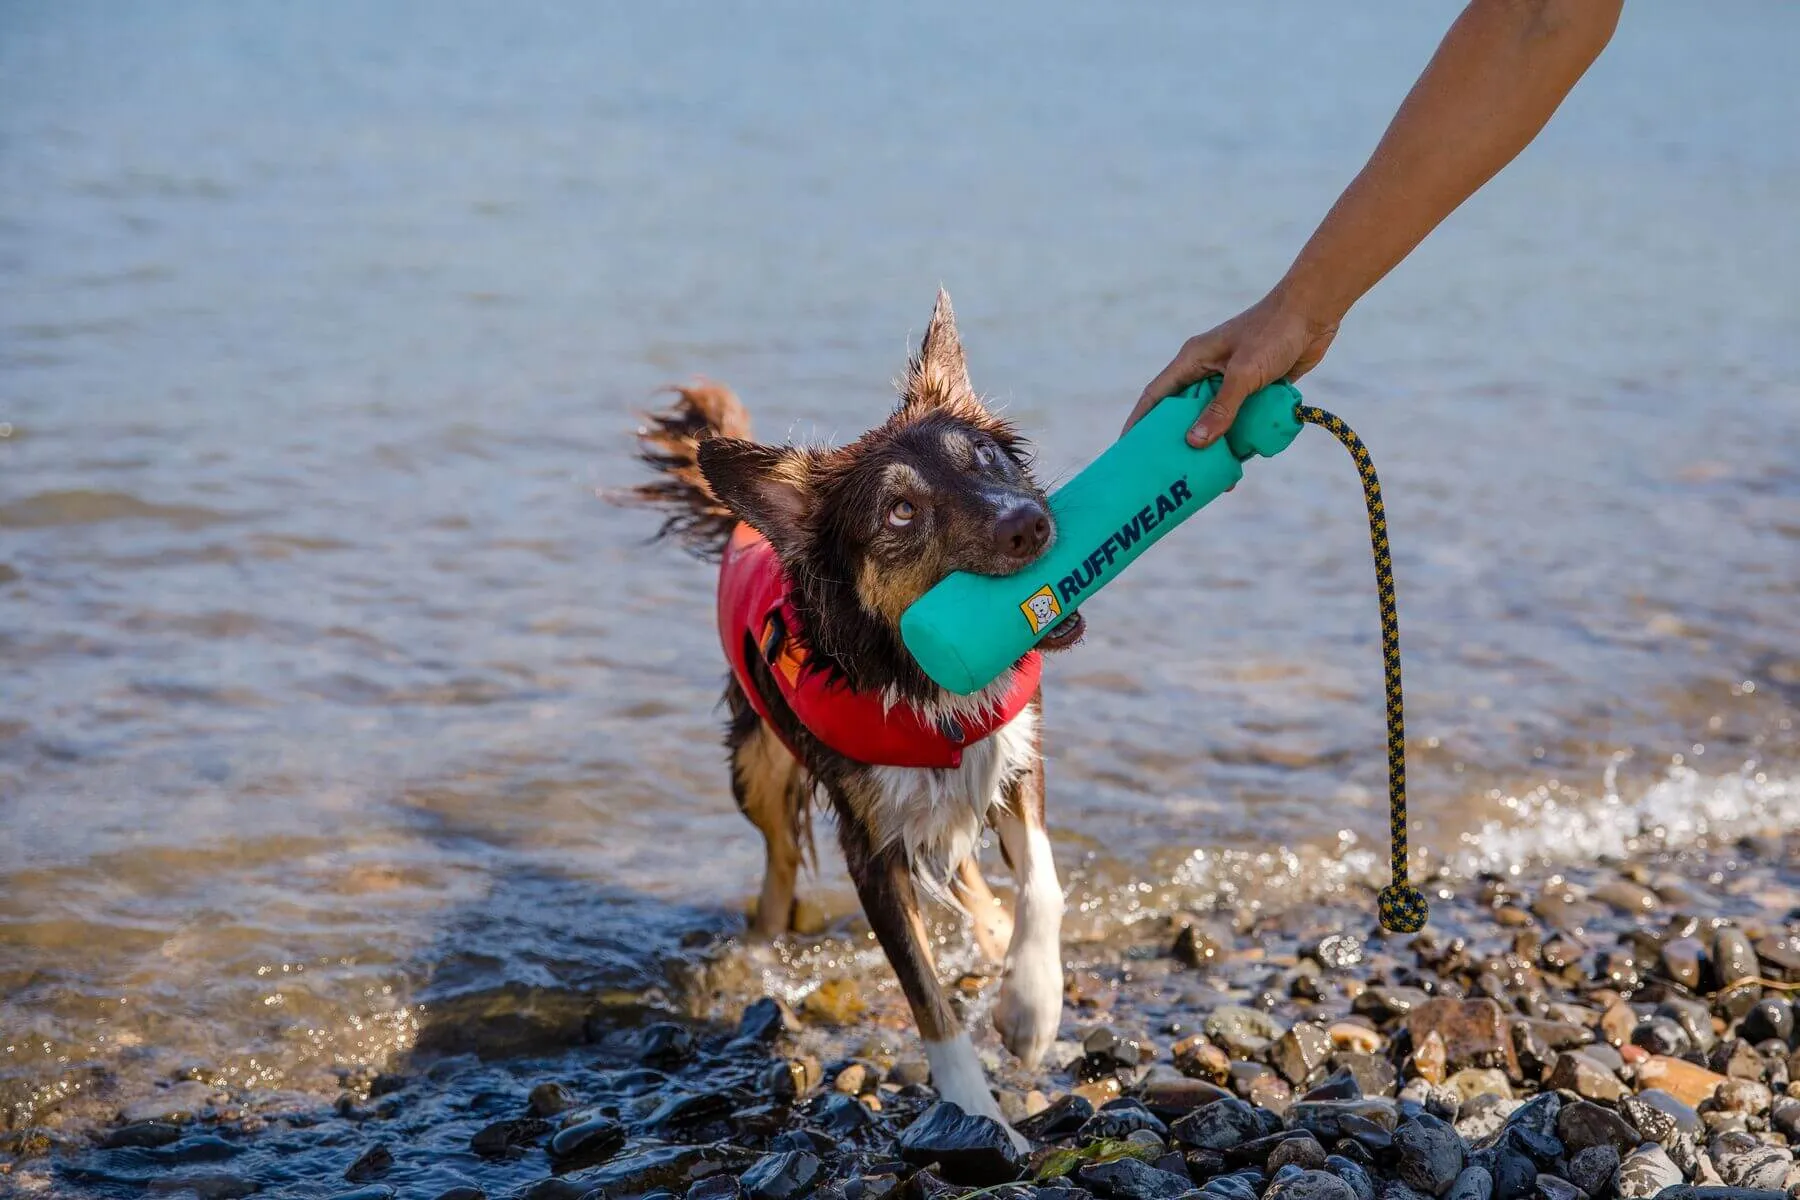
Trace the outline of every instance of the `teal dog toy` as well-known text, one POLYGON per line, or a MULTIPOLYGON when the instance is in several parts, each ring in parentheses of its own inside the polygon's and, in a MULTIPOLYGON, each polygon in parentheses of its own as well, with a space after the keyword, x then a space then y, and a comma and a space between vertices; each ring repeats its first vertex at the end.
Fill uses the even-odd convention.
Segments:
POLYGON ((985 688, 1158 540, 1242 480, 1244 461, 1272 457, 1289 447, 1305 422, 1327 428, 1351 453, 1362 476, 1376 567, 1386 669, 1392 883, 1377 896, 1382 926, 1396 932, 1416 932, 1427 923, 1426 897, 1407 881, 1404 733, 1397 612, 1380 486, 1371 458, 1357 435, 1336 416, 1301 403, 1299 392, 1285 381, 1266 387, 1247 398, 1227 434, 1202 450, 1188 446, 1184 435, 1217 390, 1217 378, 1209 378, 1158 404, 1114 444, 1048 499, 1058 534, 1051 550, 1025 570, 1011 576, 986 576, 960 572, 947 577, 905 611, 899 627, 908 650, 930 678, 953 694, 968 695, 985 688))

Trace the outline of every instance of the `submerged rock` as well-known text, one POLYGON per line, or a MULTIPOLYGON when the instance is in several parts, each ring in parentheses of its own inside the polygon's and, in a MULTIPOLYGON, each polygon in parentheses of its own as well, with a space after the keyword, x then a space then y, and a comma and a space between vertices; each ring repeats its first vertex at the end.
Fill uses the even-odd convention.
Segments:
POLYGON ((819 1182, 823 1169, 820 1158, 800 1149, 766 1155, 742 1175, 740 1182, 743 1192, 753 1200, 798 1200, 811 1192, 819 1182))
POLYGON ((939 1101, 909 1125, 897 1143, 901 1158, 916 1166, 939 1163, 944 1178, 952 1182, 974 1186, 989 1186, 1018 1178, 1021 1158, 1005 1128, 992 1118, 968 1113, 949 1101, 939 1101))

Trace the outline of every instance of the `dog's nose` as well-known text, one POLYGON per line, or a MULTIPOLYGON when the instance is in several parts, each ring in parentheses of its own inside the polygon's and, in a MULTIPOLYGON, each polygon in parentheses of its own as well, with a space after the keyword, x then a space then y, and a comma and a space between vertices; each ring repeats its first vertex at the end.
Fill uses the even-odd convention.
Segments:
POLYGON ((1050 539, 1051 527, 1048 515, 1040 505, 1032 502, 1016 505, 1001 515, 996 523, 995 534, 996 549, 1002 554, 1025 561, 1040 552, 1050 539))

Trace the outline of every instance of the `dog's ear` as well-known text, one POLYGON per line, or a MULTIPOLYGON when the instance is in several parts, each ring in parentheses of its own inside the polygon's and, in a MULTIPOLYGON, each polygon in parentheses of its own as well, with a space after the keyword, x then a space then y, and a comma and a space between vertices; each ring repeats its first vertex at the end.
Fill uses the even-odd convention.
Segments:
POLYGON ((732 437, 714 436, 702 439, 697 446, 697 461, 707 484, 717 498, 783 552, 799 545, 811 504, 810 487, 811 459, 807 452, 790 447, 771 446, 732 437))
POLYGON ((923 338, 919 352, 911 361, 904 390, 903 405, 933 406, 975 399, 949 295, 940 287, 932 316, 923 338))

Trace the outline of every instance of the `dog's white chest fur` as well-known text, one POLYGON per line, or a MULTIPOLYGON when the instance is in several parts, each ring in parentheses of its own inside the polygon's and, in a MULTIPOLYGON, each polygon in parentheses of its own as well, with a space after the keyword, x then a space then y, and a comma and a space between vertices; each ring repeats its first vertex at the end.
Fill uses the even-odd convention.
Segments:
POLYGON ((954 904, 948 883, 956 866, 974 853, 991 806, 999 802, 1003 787, 1032 765, 1036 751, 1037 713, 1029 706, 990 736, 966 748, 960 767, 953 769, 874 767, 871 772, 878 793, 868 816, 879 847, 899 843, 913 867, 917 883, 939 900, 954 904))

